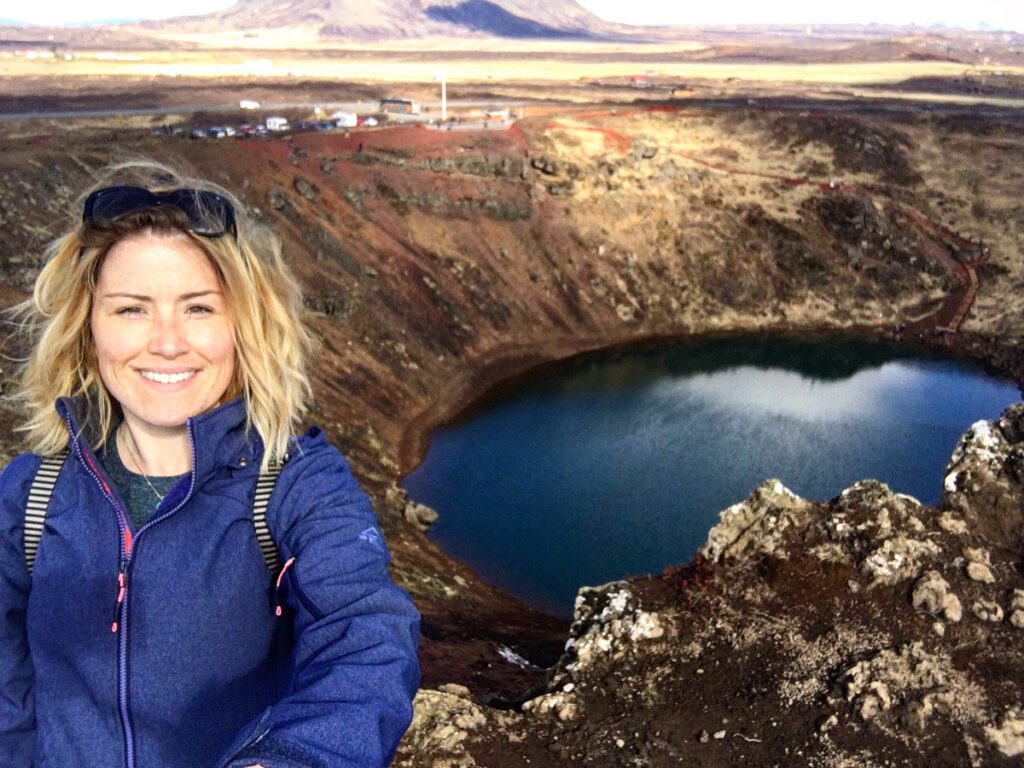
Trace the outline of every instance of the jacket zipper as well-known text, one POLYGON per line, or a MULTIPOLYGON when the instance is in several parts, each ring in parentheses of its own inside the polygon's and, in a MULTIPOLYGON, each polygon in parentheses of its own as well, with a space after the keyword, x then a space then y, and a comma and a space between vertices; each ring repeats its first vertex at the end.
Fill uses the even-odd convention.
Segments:
POLYGON ((191 419, 186 422, 187 432, 190 444, 192 464, 189 489, 182 501, 172 509, 159 517, 150 521, 132 536, 125 511, 114 496, 101 474, 88 456, 82 451, 80 442, 69 417, 64 415, 76 453, 116 512, 120 536, 120 551, 117 596, 111 630, 118 635, 118 700, 127 768, 135 768, 134 737, 131 726, 128 708, 127 670, 128 662, 128 604, 127 597, 134 551, 139 538, 146 529, 175 513, 188 501, 194 490, 196 482, 196 451, 191 419))

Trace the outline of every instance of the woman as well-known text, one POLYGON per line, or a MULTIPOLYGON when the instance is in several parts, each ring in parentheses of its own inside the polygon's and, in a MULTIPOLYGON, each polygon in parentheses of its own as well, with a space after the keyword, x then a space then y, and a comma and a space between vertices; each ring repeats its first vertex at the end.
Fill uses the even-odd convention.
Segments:
POLYGON ((411 718, 411 699, 418 685, 418 616, 410 600, 388 577, 388 555, 367 498, 360 490, 343 458, 315 427, 296 439, 291 436, 310 393, 304 360, 310 337, 298 321, 302 299, 273 239, 226 191, 151 163, 113 166, 85 199, 79 224, 52 244, 27 306, 36 338, 21 381, 30 453, 15 458, 0 477, 0 763, 6 768, 196 768, 386 766, 411 718), (41 458, 64 452, 37 544, 26 520, 29 491, 40 475, 41 458), (254 518, 257 478, 271 487, 261 551, 254 518))

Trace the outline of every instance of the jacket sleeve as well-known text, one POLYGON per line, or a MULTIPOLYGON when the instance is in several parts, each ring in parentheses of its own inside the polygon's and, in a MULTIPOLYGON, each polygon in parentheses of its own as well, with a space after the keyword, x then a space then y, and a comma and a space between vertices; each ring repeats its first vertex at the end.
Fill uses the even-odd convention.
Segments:
POLYGON ((27 454, 16 458, 0 475, 0 751, 4 768, 28 768, 32 767, 35 734, 34 673, 29 653, 26 623, 27 605, 31 582, 23 553, 24 516, 29 487, 39 463, 38 457, 27 454))
POLYGON ((353 477, 346 461, 335 448, 324 444, 291 460, 278 480, 268 512, 268 522, 284 562, 295 557, 287 572, 287 602, 294 611, 293 679, 289 690, 256 724, 246 746, 226 763, 231 768, 260 764, 266 768, 369 768, 388 766, 412 717, 412 701, 419 683, 418 648, 420 618, 409 596, 392 582, 388 570, 389 556, 369 501, 353 477))

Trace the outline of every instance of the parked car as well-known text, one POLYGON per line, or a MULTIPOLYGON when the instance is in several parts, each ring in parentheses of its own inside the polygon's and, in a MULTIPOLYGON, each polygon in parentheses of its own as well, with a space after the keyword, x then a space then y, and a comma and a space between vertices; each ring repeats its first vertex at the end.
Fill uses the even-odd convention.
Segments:
POLYGON ((342 128, 355 127, 358 123, 358 118, 355 113, 340 111, 336 111, 331 116, 338 128, 342 128))

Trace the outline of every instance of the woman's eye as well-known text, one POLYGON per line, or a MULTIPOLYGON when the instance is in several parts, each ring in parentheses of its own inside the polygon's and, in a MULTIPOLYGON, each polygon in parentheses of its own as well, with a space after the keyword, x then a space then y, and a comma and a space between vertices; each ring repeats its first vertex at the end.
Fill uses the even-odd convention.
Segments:
POLYGON ((124 306, 126 307, 121 307, 116 310, 117 315, 127 316, 131 316, 141 314, 143 311, 141 307, 137 306, 124 306))
POLYGON ((188 309, 188 313, 194 315, 203 315, 212 314, 213 310, 211 307, 203 305, 191 305, 188 309))

